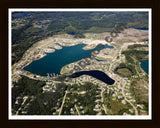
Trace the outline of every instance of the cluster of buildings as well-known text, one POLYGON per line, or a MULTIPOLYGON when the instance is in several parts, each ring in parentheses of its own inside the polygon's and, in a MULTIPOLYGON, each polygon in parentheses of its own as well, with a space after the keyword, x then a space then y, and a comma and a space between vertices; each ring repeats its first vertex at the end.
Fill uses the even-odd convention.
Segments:
MULTIPOLYGON (((34 100, 34 96, 28 97, 30 96, 26 96, 22 97, 16 97, 15 105, 16 103, 17 105, 21 104, 19 108, 16 112, 16 115, 18 115, 21 110, 22 115, 23 114, 27 114, 27 109, 30 104, 30 102, 33 102, 34 100), (26 104, 27 99, 29 99, 29 100, 26 104), (22 100, 22 103, 20 103, 20 100, 22 100)), ((13 112, 13 109, 12 110, 13 112)))
POLYGON ((17 66, 17 69, 21 69, 29 63, 29 61, 27 59, 26 61, 21 63, 21 64, 18 65, 20 66, 17 66))
POLYGON ((42 90, 43 88, 43 93, 48 92, 55 92, 55 90, 56 86, 53 87, 53 84, 47 84, 44 86, 43 86, 42 90))

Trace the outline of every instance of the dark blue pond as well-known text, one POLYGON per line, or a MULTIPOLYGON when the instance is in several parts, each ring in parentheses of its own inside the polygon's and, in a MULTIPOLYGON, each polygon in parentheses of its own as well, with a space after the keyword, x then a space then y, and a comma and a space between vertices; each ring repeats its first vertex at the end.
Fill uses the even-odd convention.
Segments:
POLYGON ((18 14, 16 15, 16 14, 12 16, 14 17, 25 17, 29 15, 27 14, 18 14))
POLYGON ((135 29, 142 30, 150 30, 147 28, 137 28, 135 29))
POLYGON ((141 66, 144 71, 148 74, 149 70, 149 60, 143 60, 145 61, 141 61, 141 66))
POLYGON ((88 75, 96 78, 97 79, 98 79, 107 84, 110 85, 114 84, 115 81, 103 72, 98 70, 92 70, 90 71, 83 71, 77 72, 71 75, 70 77, 73 78, 80 77, 78 76, 84 75, 88 75))
POLYGON ((69 33, 67 34, 73 35, 77 34, 75 33, 69 33))

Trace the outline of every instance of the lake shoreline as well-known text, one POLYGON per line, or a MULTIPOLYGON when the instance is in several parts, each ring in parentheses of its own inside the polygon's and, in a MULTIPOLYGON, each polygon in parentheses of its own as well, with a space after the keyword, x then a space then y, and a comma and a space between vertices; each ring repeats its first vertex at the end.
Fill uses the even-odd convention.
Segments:
MULTIPOLYGON (((74 63, 78 61, 83 59, 83 57, 88 56, 92 56, 90 52, 92 52, 93 49, 89 50, 84 50, 83 48, 87 45, 82 43, 80 44, 74 45, 69 47, 67 46, 63 46, 61 45, 62 48, 52 53, 47 53, 45 57, 46 58, 42 58, 35 61, 32 61, 32 63, 24 67, 24 70, 36 74, 43 76, 46 74, 42 73, 44 68, 46 73, 50 73, 61 74, 61 71, 63 67, 71 63, 74 63), (41 73, 38 69, 37 68, 38 67, 41 69, 41 73), (52 66, 53 64, 54 66, 54 67, 52 66), (62 68, 61 66, 62 64, 62 68), (63 61, 64 60, 66 61, 63 61)), ((109 49, 113 48, 115 48, 107 45, 106 45, 105 48, 109 49)), ((97 45, 95 49, 98 47, 97 45)))
MULTIPOLYGON (((105 38, 108 33, 87 33, 85 34, 86 38, 78 39, 74 39, 73 36, 65 34, 60 35, 56 35, 40 41, 36 43, 26 51, 21 60, 16 63, 12 66, 12 75, 17 79, 20 75, 19 71, 22 71, 24 67, 25 67, 33 62, 37 60, 43 59, 47 54, 50 54, 50 53, 46 53, 50 51, 49 49, 54 50, 52 49, 56 50, 51 52, 51 55, 53 53, 58 50, 62 49, 63 46, 70 47, 70 46, 74 46, 78 44, 82 44, 83 43, 87 45, 84 48, 83 46, 83 50, 89 50, 94 48, 99 44, 103 44, 112 45, 117 51, 118 54, 120 47, 127 47, 128 45, 139 44, 143 44, 146 42, 135 41, 137 42, 132 41, 130 42, 116 43, 118 38, 119 39, 121 38, 125 38, 127 37, 123 37, 124 35, 124 32, 127 33, 131 31, 133 31, 133 35, 135 34, 134 31, 137 32, 143 31, 139 30, 129 28, 129 29, 124 30, 120 35, 123 35, 122 37, 117 37, 114 42, 109 43, 104 40, 101 39, 104 38, 105 38), (95 35, 99 36, 97 38, 93 39, 93 34, 95 37, 95 35), (61 46, 56 45, 56 43, 59 43, 61 46), (41 55, 37 58, 35 57, 39 55, 41 55), (48 49, 47 51, 45 50, 48 49)), ((116 58, 117 53, 113 56, 107 55, 103 53, 107 53, 106 52, 102 52, 97 56, 94 57, 100 59, 103 54, 106 58, 101 60, 107 60, 111 61, 116 58)), ((36 74, 29 72, 29 73, 31 76, 36 75, 36 74)), ((112 51, 110 52, 114 52, 116 51, 112 51)))
POLYGON ((149 59, 145 59, 147 60, 142 60, 140 63, 141 68, 142 68, 145 73, 149 74, 149 59))

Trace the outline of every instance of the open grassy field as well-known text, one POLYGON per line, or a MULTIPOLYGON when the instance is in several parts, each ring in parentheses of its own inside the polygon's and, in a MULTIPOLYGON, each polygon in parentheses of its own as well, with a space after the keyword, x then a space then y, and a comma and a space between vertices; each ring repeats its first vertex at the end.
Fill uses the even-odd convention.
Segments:
POLYGON ((112 114, 117 114, 119 110, 120 110, 124 107, 117 101, 113 101, 113 100, 110 102, 112 114))
POLYGON ((121 68, 116 71, 123 76, 127 76, 125 77, 130 76, 132 75, 132 73, 129 69, 125 68, 121 68))

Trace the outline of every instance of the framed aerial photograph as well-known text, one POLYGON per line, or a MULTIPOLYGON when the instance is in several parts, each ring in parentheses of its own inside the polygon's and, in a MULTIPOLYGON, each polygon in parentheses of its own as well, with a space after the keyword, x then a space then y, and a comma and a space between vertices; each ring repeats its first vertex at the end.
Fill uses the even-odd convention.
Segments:
POLYGON ((9 76, 8 95, 8 114, 9 120, 25 120, 29 119, 38 120, 87 120, 113 120, 117 119, 126 120, 152 120, 152 42, 152 25, 151 20, 152 12, 151 8, 128 9, 82 8, 67 9, 53 8, 46 9, 38 8, 33 9, 25 8, 8 8, 8 22, 9 26, 8 30, 9 34, 8 38, 9 42, 8 48, 9 52, 8 61, 9 59, 9 68, 8 72, 9 76))

